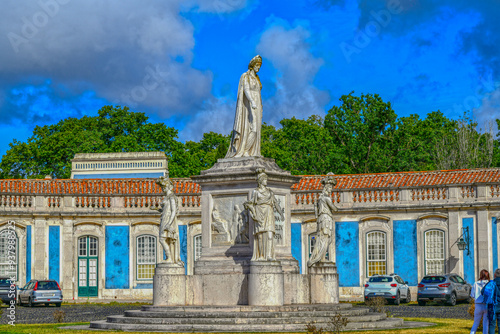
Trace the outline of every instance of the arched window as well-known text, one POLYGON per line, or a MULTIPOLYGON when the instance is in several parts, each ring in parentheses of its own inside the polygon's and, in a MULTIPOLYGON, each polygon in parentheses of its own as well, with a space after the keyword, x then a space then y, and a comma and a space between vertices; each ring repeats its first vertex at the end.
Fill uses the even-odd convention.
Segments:
POLYGON ((18 242, 18 238, 16 232, 12 229, 3 229, 0 233, 0 276, 9 277, 9 278, 15 275, 17 281, 18 273, 18 251, 19 247, 18 242))
POLYGON ((156 256, 156 237, 149 235, 144 235, 137 237, 137 245, 136 249, 137 259, 137 280, 149 280, 153 279, 154 274, 155 270, 157 254, 156 256))
POLYGON ((425 232, 425 274, 445 274, 445 233, 440 230, 430 230, 425 232))
POLYGON ((193 236, 194 254, 194 261, 196 261, 200 258, 201 254, 202 246, 202 235, 200 234, 193 236))
POLYGON ((387 268, 386 241, 386 233, 379 231, 376 231, 367 233, 366 238, 366 262, 367 278, 375 274, 383 275, 387 274, 387 268))

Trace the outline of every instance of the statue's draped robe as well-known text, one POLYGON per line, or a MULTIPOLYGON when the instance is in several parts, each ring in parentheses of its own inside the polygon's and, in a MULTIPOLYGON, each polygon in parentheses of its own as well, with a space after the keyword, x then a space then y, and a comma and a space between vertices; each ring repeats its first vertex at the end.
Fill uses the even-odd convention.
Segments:
POLYGON ((333 226, 334 222, 333 214, 337 209, 333 203, 331 197, 323 194, 321 194, 318 200, 316 209, 317 221, 317 234, 316 241, 314 248, 307 266, 311 266, 317 262, 324 261, 328 248, 332 241, 333 226))
POLYGON ((265 191, 260 191, 259 189, 255 189, 252 194, 251 205, 253 206, 253 210, 251 210, 254 222, 253 232, 254 234, 254 251, 252 261, 265 260, 267 255, 274 257, 274 244, 275 222, 274 209, 278 207, 274 193, 269 189, 267 187, 265 191), (258 234, 262 234, 268 232, 272 232, 272 239, 260 238, 261 245, 259 242, 258 234))
MULTIPOLYGON (((167 247, 172 244, 175 246, 169 248, 173 250, 172 259, 168 259, 168 262, 179 263, 180 261, 180 247, 178 231, 178 225, 176 213, 178 212, 177 202, 174 194, 169 194, 171 195, 166 195, 161 205, 160 235, 160 238, 165 238, 162 240, 166 240, 167 247)), ((161 242, 163 249, 165 246, 164 242, 161 242)))
POLYGON ((261 92, 262 86, 258 77, 253 71, 249 70, 242 75, 239 82, 236 110, 231 142, 225 158, 241 157, 246 156, 261 156, 261 138, 262 116, 263 111, 262 106, 261 92), (249 97, 254 101, 256 108, 252 109, 249 97))

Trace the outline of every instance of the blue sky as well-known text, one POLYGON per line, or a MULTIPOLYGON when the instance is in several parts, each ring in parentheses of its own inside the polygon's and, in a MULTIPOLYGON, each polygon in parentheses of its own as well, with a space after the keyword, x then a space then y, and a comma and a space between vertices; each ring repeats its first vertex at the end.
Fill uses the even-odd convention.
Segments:
POLYGON ((35 126, 54 123, 65 118, 96 114, 100 107, 110 104, 127 105, 133 110, 145 112, 155 122, 163 122, 178 129, 180 140, 199 140, 204 132, 212 131, 227 134, 231 131, 239 76, 246 70, 249 60, 258 53, 263 57, 263 65, 259 74, 263 85, 264 121, 275 126, 284 117, 305 118, 313 114, 324 115, 343 95, 351 92, 380 94, 385 101, 390 101, 399 117, 417 113, 423 118, 431 111, 440 110, 449 118, 457 119, 468 109, 481 125, 500 116, 500 5, 497 1, 433 0, 310 0, 288 1, 224 0, 162 0, 154 1, 108 0, 3 0, 0 6, 0 129, 0 154, 4 154, 13 139, 25 141, 35 126))

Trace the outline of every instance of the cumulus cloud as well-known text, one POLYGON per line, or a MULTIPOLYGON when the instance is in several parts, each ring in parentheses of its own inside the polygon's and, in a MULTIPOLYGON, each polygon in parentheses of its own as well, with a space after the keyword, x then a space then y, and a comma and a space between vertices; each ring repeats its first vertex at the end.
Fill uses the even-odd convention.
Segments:
MULTIPOLYGON (((84 96, 90 91, 95 92, 97 99, 155 112, 161 117, 183 114, 199 109, 211 96, 212 72, 192 68, 192 51, 195 44, 194 28, 191 22, 182 15, 183 11, 195 10, 216 13, 225 13, 241 9, 247 2, 242 0, 222 0, 218 1, 196 0, 185 2, 180 0, 156 1, 146 4, 133 0, 111 0, 107 1, 93 0, 80 1, 64 0, 3 0, 0 15, 0 65, 0 118, 7 123, 15 118, 26 121, 45 116, 32 108, 21 109, 24 104, 19 101, 19 91, 35 88, 33 99, 37 99, 36 95, 49 94, 47 108, 57 108, 58 104, 71 103, 61 101, 70 96, 84 96), (50 92, 43 91, 48 77, 51 81, 50 92)), ((69 109, 59 117, 72 116, 74 108, 69 109)))
POLYGON ((320 90, 314 86, 313 81, 318 71, 323 64, 323 60, 314 56, 310 50, 310 46, 307 41, 310 36, 310 32, 302 26, 290 27, 284 22, 280 21, 271 25, 262 35, 256 51, 263 56, 264 60, 268 60, 277 71, 274 79, 276 91, 275 95, 264 101, 264 120, 274 125, 284 118, 296 117, 303 118, 315 114, 324 114, 326 105, 330 99, 328 92, 320 90))
POLYGON ((183 141, 190 140, 197 141, 201 140, 204 133, 211 132, 220 133, 227 136, 232 130, 235 116, 236 101, 228 97, 221 97, 217 98, 213 97, 205 102, 200 112, 190 118, 189 125, 179 132, 179 139, 183 141))
POLYGON ((479 126, 485 129, 487 128, 489 123, 493 123, 496 119, 500 119, 500 82, 496 89, 490 93, 486 94, 483 98, 479 107, 473 110, 473 116, 475 120, 477 120, 479 126))

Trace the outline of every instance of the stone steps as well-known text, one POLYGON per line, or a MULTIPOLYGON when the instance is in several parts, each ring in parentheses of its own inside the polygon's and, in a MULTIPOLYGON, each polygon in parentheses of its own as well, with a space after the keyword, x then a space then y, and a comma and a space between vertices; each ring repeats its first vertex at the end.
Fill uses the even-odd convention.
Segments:
MULTIPOLYGON (((139 324, 221 324, 229 325, 236 324, 281 324, 285 323, 294 324, 304 324, 305 317, 268 317, 264 318, 256 317, 232 317, 226 318, 222 317, 202 318, 193 317, 187 318, 161 318, 131 317, 120 315, 107 317, 107 321, 111 323, 123 323, 130 324, 134 323, 139 324)), ((350 322, 372 322, 382 320, 386 318, 386 314, 374 313, 370 313, 362 316, 349 316, 347 317, 350 322)), ((317 316, 307 316, 307 322, 326 323, 331 319, 331 315, 319 317, 317 316)))
MULTIPOLYGON (((306 332, 305 324, 290 324, 286 323, 280 324, 236 324, 232 325, 214 324, 147 324, 121 324, 111 323, 104 321, 91 322, 91 328, 129 331, 150 332, 156 331, 165 332, 306 332)), ((384 329, 401 327, 404 320, 396 318, 388 318, 388 319, 372 322, 352 323, 348 323, 346 329, 351 330, 384 329)), ((317 323, 316 326, 319 327, 328 328, 328 323, 317 323)))
POLYGON ((282 312, 284 311, 276 312, 201 312, 161 311, 154 311, 156 312, 135 310, 131 311, 125 311, 125 317, 132 317, 157 318, 197 318, 201 317, 224 318, 278 318, 276 317, 284 318, 293 318, 295 317, 302 318, 306 316, 315 317, 330 317, 334 314, 339 313, 344 316, 350 316, 363 315, 369 313, 369 309, 365 308, 356 308, 356 309, 333 311, 322 311, 282 312))
POLYGON ((349 320, 346 329, 352 330, 363 329, 382 329, 402 327, 403 319, 393 318, 387 318, 384 313, 371 313, 368 308, 357 307, 353 308, 351 304, 324 304, 322 305, 291 305, 275 307, 254 306, 211 306, 207 307, 197 306, 175 306, 171 307, 143 306, 141 310, 126 311, 124 315, 109 316, 106 321, 91 322, 90 327, 97 329, 110 329, 130 331, 152 332, 156 331, 179 332, 305 332, 307 324, 313 322, 317 327, 330 328, 328 323, 333 315, 340 313, 349 320))

